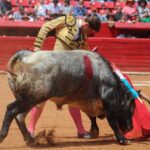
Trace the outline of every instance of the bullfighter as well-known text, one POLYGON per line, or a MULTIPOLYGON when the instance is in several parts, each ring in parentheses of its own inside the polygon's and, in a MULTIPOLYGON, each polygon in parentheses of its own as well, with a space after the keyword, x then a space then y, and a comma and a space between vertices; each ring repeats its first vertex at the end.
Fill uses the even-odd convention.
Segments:
MULTIPOLYGON (((87 41, 87 37, 95 33, 93 32, 98 32, 100 29, 100 22, 99 18, 95 15, 89 15, 83 19, 75 18, 74 16, 70 15, 66 15, 57 18, 51 21, 46 22, 41 28, 36 38, 34 45, 34 51, 36 51, 40 50, 45 38, 46 38, 48 33, 54 30, 56 39, 54 46, 54 51, 64 51, 79 49, 89 50, 88 44, 87 41)), ((87 139, 95 137, 99 136, 98 135, 98 131, 95 135, 91 135, 91 133, 86 131, 83 125, 82 121, 81 114, 78 108, 73 107, 69 106, 69 111, 73 119, 77 129, 77 135, 79 138, 83 138, 87 139)), ((35 127, 38 120, 41 114, 45 104, 45 102, 33 108, 32 111, 28 129, 32 136, 34 133, 35 127)))

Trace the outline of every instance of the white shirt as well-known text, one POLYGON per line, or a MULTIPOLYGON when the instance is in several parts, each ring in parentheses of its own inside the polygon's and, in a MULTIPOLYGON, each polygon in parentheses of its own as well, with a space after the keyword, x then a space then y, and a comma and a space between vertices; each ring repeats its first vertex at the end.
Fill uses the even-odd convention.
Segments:
POLYGON ((62 10, 62 5, 59 3, 57 3, 56 8, 54 4, 55 3, 51 3, 47 5, 47 7, 48 11, 49 11, 53 14, 57 13, 58 15, 62 10))
POLYGON ((44 3, 43 5, 39 5, 35 6, 35 12, 37 16, 46 16, 46 13, 47 7, 44 3))

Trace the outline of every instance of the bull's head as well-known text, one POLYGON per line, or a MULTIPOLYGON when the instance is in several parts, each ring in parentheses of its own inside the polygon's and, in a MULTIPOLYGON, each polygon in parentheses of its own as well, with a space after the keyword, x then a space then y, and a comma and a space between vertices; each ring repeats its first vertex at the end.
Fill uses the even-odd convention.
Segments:
POLYGON ((119 128, 124 132, 127 132, 133 129, 133 127, 132 118, 134 113, 135 107, 135 102, 132 98, 132 100, 130 100, 127 102, 126 103, 123 109, 122 109, 120 114, 117 118, 119 128))

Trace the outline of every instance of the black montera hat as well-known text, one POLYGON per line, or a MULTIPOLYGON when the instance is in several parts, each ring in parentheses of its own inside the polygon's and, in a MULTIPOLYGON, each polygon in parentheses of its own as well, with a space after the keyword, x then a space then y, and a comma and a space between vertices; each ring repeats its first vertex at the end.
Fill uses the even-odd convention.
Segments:
POLYGON ((53 0, 53 3, 58 3, 58 0, 53 0))
POLYGON ((145 7, 147 5, 147 1, 145 0, 139 0, 138 3, 139 6, 143 1, 145 3, 145 7))

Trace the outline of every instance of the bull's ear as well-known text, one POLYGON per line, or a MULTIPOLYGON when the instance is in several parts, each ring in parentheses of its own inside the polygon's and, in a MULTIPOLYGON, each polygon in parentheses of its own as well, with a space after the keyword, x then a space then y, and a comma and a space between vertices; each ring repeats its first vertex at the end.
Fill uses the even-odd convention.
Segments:
POLYGON ((135 98, 131 95, 131 97, 130 98, 126 100, 125 105, 123 109, 124 111, 128 111, 132 103, 134 103, 135 98))
POLYGON ((137 90, 137 93, 140 94, 141 92, 141 90, 137 90))
POLYGON ((129 109, 130 103, 131 103, 129 99, 127 102, 126 100, 125 109, 124 107, 125 111, 129 109))

